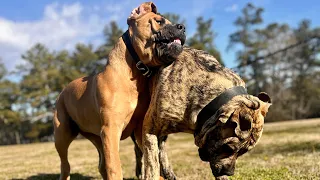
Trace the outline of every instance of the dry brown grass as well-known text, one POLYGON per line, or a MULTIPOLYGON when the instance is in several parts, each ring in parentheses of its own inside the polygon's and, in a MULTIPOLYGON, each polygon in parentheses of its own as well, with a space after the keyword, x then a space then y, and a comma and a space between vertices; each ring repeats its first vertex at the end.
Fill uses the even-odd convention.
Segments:
MULTIPOLYGON (((246 180, 250 179, 254 180, 263 179, 270 180, 277 179, 320 179, 320 119, 312 119, 314 120, 282 122, 266 124, 262 138, 258 145, 249 153, 239 158, 235 176, 231 179, 246 180)), ((54 147, 54 143, 39 143, 39 144, 4 146, 0 147, 0 179, 25 179, 38 180, 57 179, 59 175, 59 159, 54 147)), ((211 174, 209 165, 201 161, 197 154, 197 149, 193 142, 193 136, 188 134, 175 134, 169 136, 168 147, 168 153, 174 169, 179 179, 190 180, 201 179, 214 179, 211 174)), ((92 144, 86 140, 76 140, 71 145, 69 151, 69 159, 71 164, 72 172, 71 179, 101 179, 97 169, 98 159, 98 154, 92 144)), ((135 178, 135 161, 133 145, 130 139, 121 142, 121 157, 124 177, 128 179, 135 178)))

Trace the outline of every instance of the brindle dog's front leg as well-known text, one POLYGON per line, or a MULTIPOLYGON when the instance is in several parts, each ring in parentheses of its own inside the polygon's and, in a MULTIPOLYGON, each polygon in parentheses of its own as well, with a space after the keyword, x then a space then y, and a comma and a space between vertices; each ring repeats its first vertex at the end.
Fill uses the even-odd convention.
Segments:
POLYGON ((160 168, 161 176, 165 178, 165 179, 172 180, 176 180, 176 176, 173 171, 170 164, 167 153, 166 148, 166 141, 168 136, 165 136, 158 138, 159 154, 160 168))
POLYGON ((152 120, 151 118, 147 118, 148 116, 147 114, 146 117, 143 123, 143 131, 142 135, 143 145, 144 167, 144 179, 147 180, 158 180, 160 177, 160 170, 159 157, 158 140, 157 136, 156 136, 154 131, 151 131, 154 129, 153 125, 152 120))
MULTIPOLYGON (((171 180, 175 180, 177 179, 175 174, 170 164, 167 153, 165 144, 168 136, 164 136, 160 138, 159 139, 158 143, 159 149, 159 154, 160 170, 160 174, 164 179, 171 180)), ((136 141, 134 134, 131 135, 132 140, 134 143, 134 148, 136 160, 136 177, 139 177, 137 178, 142 179, 142 177, 144 177, 142 170, 142 161, 143 153, 136 141)))

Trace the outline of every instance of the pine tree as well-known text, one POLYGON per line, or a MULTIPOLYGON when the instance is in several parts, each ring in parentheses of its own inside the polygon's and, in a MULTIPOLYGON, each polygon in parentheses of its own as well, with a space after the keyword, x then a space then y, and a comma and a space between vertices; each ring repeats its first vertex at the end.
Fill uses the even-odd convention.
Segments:
POLYGON ((263 20, 262 19, 261 15, 263 11, 263 8, 257 7, 250 3, 248 3, 242 10, 242 15, 233 23, 238 27, 238 31, 230 35, 230 40, 228 48, 229 49, 238 43, 242 46, 242 50, 237 51, 237 59, 239 67, 239 71, 240 75, 247 79, 252 79, 253 89, 250 91, 254 94, 258 94, 261 90, 261 80, 263 80, 263 63, 260 61, 253 61, 259 56, 259 52, 265 47, 264 42, 261 41, 260 42, 255 30, 255 26, 261 24, 263 20), (246 67, 249 67, 249 71, 245 72, 247 70, 246 67))
POLYGON ((202 18, 204 17, 198 17, 197 20, 197 30, 195 34, 191 37, 189 39, 187 42, 188 46, 192 47, 193 48, 203 50, 214 56, 222 65, 223 63, 220 53, 219 52, 214 45, 214 39, 216 35, 211 28, 213 20, 214 19, 209 19, 206 21, 202 18))
POLYGON ((0 100, 1 98, 0 105, 0 145, 11 144, 20 144, 20 126, 21 128, 20 116, 19 112, 14 110, 13 105, 18 102, 17 101, 19 97, 19 91, 18 84, 10 81, 5 78, 8 73, 8 72, 0 58, 0 100))
POLYGON ((111 21, 108 25, 105 26, 103 32, 105 39, 105 43, 99 47, 97 53, 99 57, 99 59, 103 59, 106 58, 115 45, 122 34, 124 33, 122 29, 121 30, 115 21, 111 21))

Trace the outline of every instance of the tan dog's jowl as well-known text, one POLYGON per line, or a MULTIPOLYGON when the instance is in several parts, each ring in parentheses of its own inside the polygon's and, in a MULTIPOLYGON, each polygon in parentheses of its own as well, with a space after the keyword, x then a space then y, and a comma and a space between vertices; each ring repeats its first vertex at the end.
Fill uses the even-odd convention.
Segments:
POLYGON ((256 97, 246 94, 245 85, 244 81, 236 74, 230 70, 221 66, 215 58, 208 54, 199 50, 184 48, 183 52, 179 55, 176 61, 159 71, 157 75, 153 77, 151 102, 143 123, 143 147, 145 171, 145 180, 158 179, 159 175, 158 143, 158 139, 169 134, 179 132, 185 132, 194 134, 195 139, 195 143, 199 148, 199 155, 202 160, 210 162, 210 166, 213 174, 217 179, 227 179, 227 176, 233 175, 237 158, 255 146, 261 136, 265 117, 271 102, 269 96, 265 93, 261 93, 256 97), (217 107, 215 111, 205 112, 210 115, 205 118, 199 114, 210 102, 218 102, 214 100, 220 98, 228 100, 217 107), (232 95, 236 90, 240 91, 232 95))
MULTIPOLYGON (((79 133, 91 141, 95 146, 99 153, 99 171, 104 179, 113 179, 122 180, 122 174, 119 153, 119 141, 129 136, 134 132, 139 141, 141 138, 141 128, 142 122, 150 101, 150 94, 148 88, 148 78, 144 77, 140 71, 136 68, 137 60, 133 58, 124 41, 124 37, 119 39, 113 50, 109 54, 107 64, 102 72, 96 75, 80 78, 73 81, 63 90, 57 99, 53 122, 54 126, 55 147, 60 157, 61 163, 61 180, 68 179, 70 174, 70 166, 68 160, 68 148, 71 143, 79 133)), ((133 10, 127 21, 129 27, 127 37, 131 43, 134 50, 142 63, 149 67, 155 68, 162 65, 171 63, 182 50, 182 46, 185 40, 185 28, 182 24, 173 25, 157 13, 156 7, 152 2, 145 3, 133 10)))

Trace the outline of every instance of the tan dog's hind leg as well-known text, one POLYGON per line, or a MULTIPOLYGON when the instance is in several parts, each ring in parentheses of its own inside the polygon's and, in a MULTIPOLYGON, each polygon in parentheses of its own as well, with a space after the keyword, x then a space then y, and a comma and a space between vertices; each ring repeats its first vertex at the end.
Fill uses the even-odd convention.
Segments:
POLYGON ((99 154, 99 171, 103 179, 107 179, 106 169, 105 164, 105 160, 103 152, 103 148, 102 144, 101 139, 99 136, 89 133, 84 132, 80 132, 84 137, 88 139, 93 143, 97 150, 99 154))
POLYGON ((78 134, 78 128, 74 122, 72 122, 70 118, 65 111, 64 108, 59 107, 59 104, 54 114, 54 130, 55 146, 60 158, 61 164, 61 169, 60 180, 65 180, 70 178, 70 165, 68 161, 68 148, 71 142, 75 139, 78 134))
POLYGON ((142 179, 142 177, 144 177, 142 170, 142 161, 143 153, 137 143, 135 137, 133 133, 131 136, 131 138, 134 144, 134 148, 136 160, 136 164, 135 168, 136 166, 135 172, 136 170, 136 176, 138 179, 142 179))

